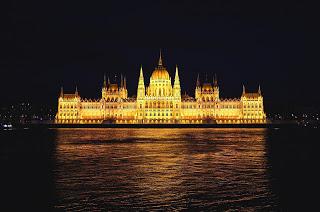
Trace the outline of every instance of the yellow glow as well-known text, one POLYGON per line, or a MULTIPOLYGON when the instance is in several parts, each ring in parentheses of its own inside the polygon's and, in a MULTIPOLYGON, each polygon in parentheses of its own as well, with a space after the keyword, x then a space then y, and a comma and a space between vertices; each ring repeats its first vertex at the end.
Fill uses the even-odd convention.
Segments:
POLYGON ((128 92, 126 88, 126 81, 122 82, 120 87, 116 84, 105 83, 102 89, 102 98, 98 100, 91 100, 81 99, 77 92, 74 94, 61 94, 58 100, 58 111, 55 118, 56 123, 87 123, 98 124, 107 121, 111 123, 134 124, 134 123, 153 124, 172 124, 176 123, 183 124, 198 124, 207 123, 230 124, 247 124, 266 123, 266 116, 263 105, 263 99, 259 86, 259 91, 255 93, 246 93, 244 89, 241 98, 237 99, 220 99, 219 94, 219 88, 217 84, 205 83, 201 86, 198 85, 195 90, 195 98, 187 96, 181 96, 181 92, 179 76, 177 66, 173 86, 170 75, 166 69, 162 64, 162 59, 161 62, 151 75, 149 86, 145 87, 144 82, 143 71, 141 67, 137 93, 137 98, 128 97, 128 92))

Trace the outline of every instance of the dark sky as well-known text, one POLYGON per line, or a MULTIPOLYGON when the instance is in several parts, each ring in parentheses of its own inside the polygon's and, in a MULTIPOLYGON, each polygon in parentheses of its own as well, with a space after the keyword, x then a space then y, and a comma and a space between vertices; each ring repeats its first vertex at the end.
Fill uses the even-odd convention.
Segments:
POLYGON ((149 83, 149 78, 158 60, 159 48, 163 50, 164 62, 173 78, 175 63, 180 67, 180 78, 183 90, 193 96, 197 73, 211 80, 214 72, 218 74, 221 97, 240 97, 243 82, 250 91, 255 91, 261 85, 268 111, 293 110, 297 108, 319 107, 318 82, 317 73, 319 69, 319 28, 317 7, 301 1, 217 1, 211 0, 201 1, 197 0, 179 1, 154 1, 150 0, 140 1, 11 1, 8 6, 6 23, 1 26, 0 64, 1 64, 0 92, 1 104, 22 101, 30 101, 36 104, 51 105, 55 107, 61 84, 67 92, 73 92, 76 84, 82 97, 99 98, 104 72, 113 77, 115 73, 122 73, 128 77, 129 95, 135 95, 138 80, 139 66, 143 65, 146 83, 149 83))

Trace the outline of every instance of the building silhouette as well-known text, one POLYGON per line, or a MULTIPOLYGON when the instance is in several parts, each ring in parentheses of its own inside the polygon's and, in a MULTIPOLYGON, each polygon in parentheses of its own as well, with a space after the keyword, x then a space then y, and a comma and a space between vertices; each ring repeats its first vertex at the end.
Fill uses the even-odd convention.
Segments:
POLYGON ((180 80, 178 66, 176 66, 174 81, 172 87, 172 80, 163 62, 161 51, 158 63, 151 76, 149 86, 145 85, 143 70, 141 65, 136 97, 128 97, 127 85, 127 81, 126 77, 120 76, 120 86, 115 81, 111 83, 109 78, 107 79, 105 74, 101 94, 101 99, 95 100, 82 99, 79 94, 77 88, 73 94, 65 94, 62 87, 58 102, 58 111, 55 118, 55 123, 67 124, 108 123, 135 124, 192 124, 216 123, 219 124, 247 124, 266 123, 266 115, 264 111, 263 98, 260 87, 260 85, 257 92, 251 93, 246 92, 244 85, 241 98, 227 99, 220 98, 218 80, 216 74, 212 82, 207 81, 203 83, 200 82, 199 74, 196 83, 194 98, 185 94, 181 96, 180 80))

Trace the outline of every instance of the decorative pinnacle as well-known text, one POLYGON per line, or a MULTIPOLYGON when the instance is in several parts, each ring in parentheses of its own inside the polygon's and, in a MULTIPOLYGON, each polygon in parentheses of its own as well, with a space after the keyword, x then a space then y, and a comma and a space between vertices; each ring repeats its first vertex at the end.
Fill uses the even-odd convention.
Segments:
POLYGON ((200 84, 199 72, 197 76, 197 81, 196 86, 198 87, 202 86, 200 84))
POLYGON ((107 83, 106 85, 106 74, 104 72, 104 78, 103 87, 106 87, 107 83))
POLYGON ((63 97, 64 93, 63 90, 63 86, 61 86, 60 95, 60 97, 63 97))
POLYGON ((140 70, 140 74, 139 78, 142 78, 143 80, 143 69, 141 64, 140 70))
POLYGON ((214 86, 217 87, 218 85, 218 81, 216 73, 215 72, 214 79, 214 86))
POLYGON ((260 85, 259 83, 258 92, 260 94, 261 94, 261 90, 260 85))

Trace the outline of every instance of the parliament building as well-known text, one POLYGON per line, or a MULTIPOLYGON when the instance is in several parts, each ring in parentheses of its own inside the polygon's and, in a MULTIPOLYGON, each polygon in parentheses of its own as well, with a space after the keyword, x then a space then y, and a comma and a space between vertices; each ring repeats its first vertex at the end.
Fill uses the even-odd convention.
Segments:
POLYGON ((151 76, 149 85, 146 86, 142 67, 141 66, 136 97, 128 97, 128 93, 126 83, 126 78, 121 76, 120 86, 118 83, 112 83, 104 75, 104 80, 101 92, 101 98, 96 100, 90 100, 81 98, 76 87, 75 93, 69 94, 65 94, 62 87, 58 102, 58 111, 55 118, 55 123, 64 124, 99 124, 103 123, 118 124, 255 124, 266 123, 266 115, 264 111, 263 98, 259 85, 258 92, 248 93, 243 85, 241 98, 227 99, 220 98, 218 81, 216 75, 212 83, 208 82, 201 83, 199 77, 197 78, 194 97, 186 95, 181 95, 180 81, 178 67, 176 66, 174 81, 172 86, 172 80, 166 68, 163 63, 161 54, 160 52, 159 62, 151 76))

